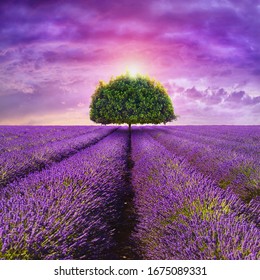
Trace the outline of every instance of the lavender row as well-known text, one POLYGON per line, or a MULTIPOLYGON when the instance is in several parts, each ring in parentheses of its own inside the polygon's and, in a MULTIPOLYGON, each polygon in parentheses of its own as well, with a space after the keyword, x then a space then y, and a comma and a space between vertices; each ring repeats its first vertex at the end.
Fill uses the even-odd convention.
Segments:
POLYGON ((82 126, 66 127, 61 126, 49 127, 30 127, 26 126, 18 127, 2 126, 0 129, 0 154, 4 153, 8 153, 14 151, 19 151, 25 149, 30 149, 37 146, 44 145, 49 142, 59 141, 75 137, 94 131, 98 127, 86 127, 82 126))
MULTIPOLYGON (((139 243, 140 253, 144 259, 233 259, 260 259, 260 231, 251 220, 255 218, 248 214, 246 205, 228 190, 223 190, 218 187, 209 178, 193 169, 184 158, 175 156, 167 151, 162 145, 153 139, 143 130, 135 128, 132 134, 132 157, 134 164, 132 171, 132 182, 135 193, 134 203, 139 219, 136 229, 135 237, 139 243)), ((252 204, 251 208, 255 207, 252 212, 259 212, 259 203, 252 204)))
MULTIPOLYGON (((155 135, 156 130, 148 129, 150 134, 156 139, 174 155, 183 156, 192 166, 196 170, 208 176, 217 183, 218 186, 224 189, 228 188, 235 194, 244 201, 248 203, 251 201, 253 205, 257 201, 260 193, 260 177, 259 156, 256 154, 254 158, 244 154, 240 154, 226 148, 224 144, 221 148, 214 145, 209 145, 193 142, 193 139, 185 138, 180 139, 175 137, 175 129, 173 128, 167 130, 167 132, 163 133, 163 129, 160 129, 161 136, 155 135)), ((238 133, 241 128, 239 127, 233 127, 232 130, 238 133)), ((249 205, 247 210, 253 214, 253 209, 249 205)), ((183 127, 178 129, 185 131, 187 127, 183 127)), ((251 127, 246 127, 248 132, 253 128, 251 127)), ((215 127, 215 135, 217 135, 218 131, 215 127)), ((210 127, 203 127, 204 131, 210 127)), ((257 132, 251 132, 256 136, 257 132)), ((201 127, 197 131, 202 131, 201 127)), ((258 213, 260 215, 259 210, 258 213)))
MULTIPOLYGON (((193 128, 184 126, 180 127, 164 127, 160 126, 162 127, 157 127, 155 136, 156 135, 159 136, 161 134, 168 135, 175 138, 177 141, 182 142, 193 145, 200 145, 204 147, 204 149, 211 149, 212 146, 216 148, 220 149, 224 152, 225 151, 232 152, 232 154, 239 154, 256 159, 259 153, 260 146, 259 142, 260 138, 260 129, 255 129, 255 127, 246 127, 247 131, 244 127, 237 126, 230 128, 234 133, 236 129, 238 135, 230 135, 229 137, 223 133, 223 128, 221 127, 213 126, 214 130, 214 135, 211 131, 212 126, 197 126, 195 130, 194 126, 193 128), (243 135, 246 130, 247 135, 243 135)), ((151 126, 150 129, 153 133, 155 130, 151 126)))
MULTIPOLYGON (((259 159, 259 154, 260 144, 256 141, 250 144, 250 141, 243 143, 238 142, 231 138, 228 140, 219 138, 219 132, 217 128, 215 130, 215 137, 210 137, 201 133, 202 129, 198 127, 198 133, 188 134, 185 133, 187 127, 182 127, 182 131, 179 129, 178 133, 173 127, 167 128, 159 127, 156 134, 154 129, 150 128, 151 132, 155 138, 170 138, 172 142, 176 142, 180 143, 180 148, 183 146, 198 146, 201 153, 207 152, 208 153, 217 149, 221 151, 221 153, 217 158, 223 158, 227 159, 227 157, 230 159, 240 156, 240 155, 249 159, 249 160, 257 162, 259 159), (226 157, 223 157, 225 153, 226 157), (157 134, 159 130, 159 135, 157 134)), ((207 127, 204 127, 204 131, 208 129, 207 127)), ((260 131, 259 134, 260 137, 260 131)))
POLYGON ((0 157, 0 187, 2 187, 14 180, 24 176, 30 173, 41 169, 74 154, 80 150, 98 141, 116 129, 115 127, 108 127, 104 128, 100 128, 83 135, 77 137, 54 142, 48 143, 42 146, 32 147, 34 148, 18 151, 14 151, 7 153, 2 154, 0 157))
MULTIPOLYGON (((221 188, 225 188, 230 187, 234 193, 247 202, 255 198, 260 195, 260 186, 259 147, 258 145, 253 155, 242 153, 230 148, 229 144, 226 147, 224 142, 221 146, 217 145, 214 145, 214 142, 209 145, 195 141, 191 138, 179 137, 175 137, 175 128, 167 129, 165 132, 164 129, 160 129, 160 135, 156 129, 147 128, 147 130, 153 138, 157 140, 166 147, 168 151, 179 156, 185 156, 186 160, 199 171, 215 180, 221 188)), ((218 139, 218 132, 216 129, 216 139, 218 139)), ((250 144, 246 150, 250 150, 250 144)), ((201 137, 201 142, 203 142, 203 137, 201 137)), ((185 131, 185 127, 181 128, 185 131)))
POLYGON ((117 225, 123 202, 122 196, 124 191, 127 162, 126 164, 128 140, 127 130, 120 129, 96 144, 59 163, 53 165, 50 169, 32 174, 18 182, 12 184, 7 188, 3 189, 0 195, 0 259, 103 259, 116 258, 113 254, 117 245, 116 237, 117 225))
POLYGON ((172 127, 168 126, 166 128, 172 129, 173 127, 175 132, 188 138, 189 137, 194 138, 195 135, 205 137, 209 139, 211 138, 216 141, 217 140, 222 141, 223 140, 231 143, 235 142, 238 144, 259 144, 260 140, 260 126, 218 126, 211 126, 185 126, 185 130, 183 126, 176 126, 172 127), (217 135, 217 139, 216 138, 217 135))

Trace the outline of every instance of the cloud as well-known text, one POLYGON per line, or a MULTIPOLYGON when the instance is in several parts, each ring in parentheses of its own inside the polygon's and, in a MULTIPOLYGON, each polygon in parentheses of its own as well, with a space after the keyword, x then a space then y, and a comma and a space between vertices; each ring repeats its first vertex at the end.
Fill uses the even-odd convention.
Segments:
MULTIPOLYGON (((204 114, 210 107, 226 110, 228 115, 235 107, 247 108, 249 114, 259 104, 258 92, 259 88, 260 38, 258 30, 260 29, 260 14, 259 1, 245 0, 241 1, 227 0, 223 1, 211 0, 186 1, 176 0, 146 0, 142 1, 132 0, 113 1, 109 0, 87 0, 71 1, 67 0, 11 1, 6 0, 0 2, 0 95, 2 99, 0 117, 4 122, 12 115, 20 116, 29 112, 37 117, 38 112, 65 112, 69 107, 74 108, 79 104, 88 104, 91 94, 99 79, 108 80, 111 75, 120 74, 129 63, 140 63, 148 74, 161 81, 174 92, 178 93, 176 100, 185 105, 191 119, 192 117, 192 106, 195 102, 199 113, 204 114), (176 89, 169 81, 187 80, 187 84, 176 84, 176 89), (67 98, 62 99, 62 92, 67 94, 67 98)), ((214 114, 209 121, 214 122, 214 114)))
POLYGON ((49 63, 72 63, 77 62, 75 63, 97 62, 101 60, 102 60, 102 49, 92 50, 94 51, 87 52, 80 48, 72 48, 66 47, 65 49, 63 48, 57 48, 56 50, 52 51, 46 51, 42 54, 45 61, 49 63))
POLYGON ((180 116, 180 122, 184 125, 183 120, 189 120, 190 124, 243 124, 247 124, 249 119, 255 123, 257 118, 260 119, 260 111, 257 111, 260 105, 260 96, 252 96, 243 91, 235 91, 229 92, 223 88, 207 88, 203 90, 199 90, 194 86, 190 88, 183 88, 172 82, 168 87, 168 91, 173 101, 176 114, 180 116))
POLYGON ((81 85, 80 81, 73 81, 69 84, 63 84, 58 81, 54 81, 52 82, 47 82, 32 86, 30 91, 26 90, 9 90, 8 94, 0 96, 0 110, 2 119, 11 119, 19 117, 23 117, 29 115, 47 115, 51 113, 65 112, 71 109, 81 108, 86 102, 82 93, 75 90, 77 82, 79 86, 81 85), (74 84, 74 92, 71 88, 71 84, 74 84))
POLYGON ((249 95, 244 91, 240 91, 228 92, 224 89, 222 88, 212 89, 208 88, 202 91, 197 89, 194 85, 192 88, 188 88, 184 90, 183 89, 181 93, 178 93, 178 96, 183 96, 190 100, 194 101, 198 100, 202 103, 204 103, 208 105, 221 104, 225 105, 230 104, 233 106, 233 102, 234 104, 247 106, 250 105, 252 106, 257 104, 260 103, 260 96, 254 97, 253 97, 249 95))

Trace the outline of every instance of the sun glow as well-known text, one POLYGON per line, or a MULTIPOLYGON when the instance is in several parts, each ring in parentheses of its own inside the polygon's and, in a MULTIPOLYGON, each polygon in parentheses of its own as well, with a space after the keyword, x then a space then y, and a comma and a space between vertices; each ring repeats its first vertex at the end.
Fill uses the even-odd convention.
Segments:
POLYGON ((138 75, 139 73, 140 75, 141 70, 140 72, 140 67, 139 67, 136 65, 131 65, 127 67, 127 71, 130 75, 130 76, 134 77, 138 75))
POLYGON ((140 58, 138 60, 138 58, 136 59, 124 59, 124 61, 121 60, 117 65, 116 69, 120 76, 122 74, 127 74, 131 77, 137 77, 140 75, 142 76, 149 75, 149 71, 147 71, 148 68, 145 60, 140 58))

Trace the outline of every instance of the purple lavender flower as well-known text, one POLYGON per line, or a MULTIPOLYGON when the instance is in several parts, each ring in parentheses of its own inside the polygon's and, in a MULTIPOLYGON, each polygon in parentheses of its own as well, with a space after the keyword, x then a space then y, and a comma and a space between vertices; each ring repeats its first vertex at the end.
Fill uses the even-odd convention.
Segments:
MULTIPOLYGON (((140 253, 146 259, 260 259, 260 232, 253 221, 252 213, 248 211, 248 206, 228 189, 224 190, 218 187, 216 183, 202 173, 193 168, 185 157, 176 156, 155 140, 147 133, 147 129, 135 128, 132 134, 132 158, 135 163, 132 172, 132 181, 135 193, 135 198, 134 202, 139 219, 134 236, 139 241, 140 253)), ((154 134, 158 130, 154 129, 154 134)))
POLYGON ((59 163, 53 165, 48 169, 33 173, 1 190, 0 195, 0 207, 1 211, 0 222, 0 259, 93 259, 116 258, 113 254, 117 245, 115 238, 117 224, 123 203, 122 194, 125 186, 126 162, 126 157, 128 141, 128 130, 120 129, 96 144, 59 163))

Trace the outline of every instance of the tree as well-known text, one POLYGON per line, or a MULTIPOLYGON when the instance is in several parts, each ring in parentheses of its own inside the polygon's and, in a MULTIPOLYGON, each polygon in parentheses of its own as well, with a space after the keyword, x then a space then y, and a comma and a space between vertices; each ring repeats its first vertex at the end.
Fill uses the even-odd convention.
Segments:
POLYGON ((131 128, 131 124, 147 124, 151 123, 155 124, 166 123, 172 120, 176 119, 170 97, 168 95, 164 87, 158 82, 156 82, 148 77, 139 75, 136 77, 131 77, 128 73, 111 79, 107 84, 101 81, 97 87, 95 92, 92 96, 92 101, 90 107, 90 119, 96 123, 107 124, 113 123, 120 124, 127 123, 131 128))

